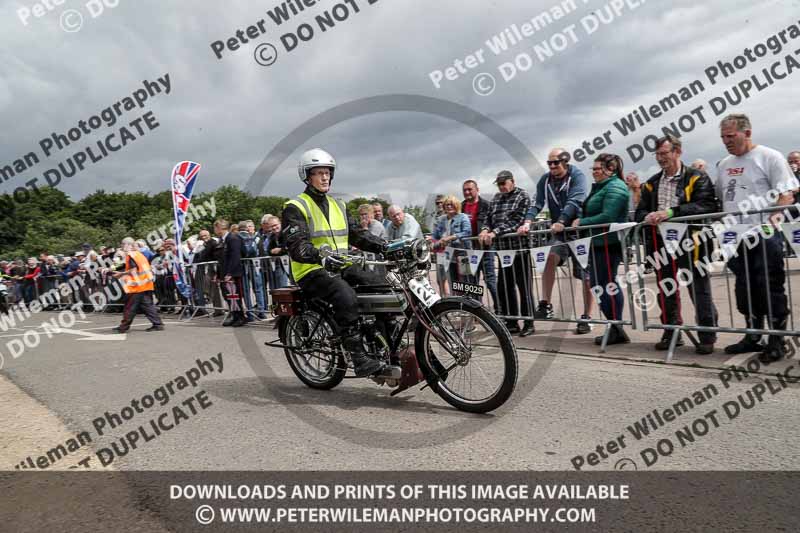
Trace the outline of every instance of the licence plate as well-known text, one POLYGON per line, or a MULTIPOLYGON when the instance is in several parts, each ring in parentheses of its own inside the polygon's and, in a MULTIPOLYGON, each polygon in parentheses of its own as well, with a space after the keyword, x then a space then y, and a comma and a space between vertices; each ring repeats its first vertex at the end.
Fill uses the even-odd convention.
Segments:
POLYGON ((414 278, 409 281, 409 288, 426 307, 430 307, 431 306, 441 299, 434 289, 431 285, 428 279, 424 278, 420 279, 414 278))
POLYGON ((453 281, 452 284, 452 288, 453 292, 457 292, 466 294, 470 294, 478 296, 483 296, 484 292, 484 287, 480 285, 463 282, 453 281))

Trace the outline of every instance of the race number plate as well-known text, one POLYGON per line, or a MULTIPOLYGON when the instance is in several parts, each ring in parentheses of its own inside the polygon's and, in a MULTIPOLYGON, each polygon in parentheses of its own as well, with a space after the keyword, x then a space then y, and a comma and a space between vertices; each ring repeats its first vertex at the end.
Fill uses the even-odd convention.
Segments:
POLYGON ((463 282, 453 281, 452 284, 452 291, 469 295, 483 296, 484 292, 484 287, 480 285, 463 282))
POLYGON ((409 281, 409 288, 427 308, 431 306, 441 299, 429 282, 427 278, 418 279, 414 278, 409 281))

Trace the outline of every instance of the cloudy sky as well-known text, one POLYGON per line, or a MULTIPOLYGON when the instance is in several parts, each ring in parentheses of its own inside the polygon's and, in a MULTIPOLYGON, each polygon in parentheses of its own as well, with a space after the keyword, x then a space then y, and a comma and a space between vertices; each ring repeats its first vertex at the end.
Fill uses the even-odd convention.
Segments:
MULTIPOLYGON (((277 27, 267 14, 279 2, 258 0, 206 1, 105 0, 116 7, 99 11, 100 0, 69 0, 36 18, 33 0, 2 2, 0 28, 5 46, 0 49, 0 103, 3 120, 0 167, 34 150, 43 161, 0 185, 0 191, 10 191, 42 173, 151 110, 161 126, 58 185, 75 199, 100 188, 110 191, 155 191, 167 189, 172 164, 187 158, 203 164, 198 190, 211 190, 225 184, 256 186, 261 194, 293 195, 301 188, 294 167, 302 149, 320 146, 334 154, 340 166, 334 185, 342 193, 388 196, 397 203, 423 203, 432 193, 459 192, 462 179, 475 176, 486 193, 497 170, 508 168, 520 177, 517 184, 529 189, 538 170, 535 162, 515 161, 507 150, 519 156, 506 139, 498 144, 484 133, 499 126, 543 163, 550 147, 574 148, 609 129, 613 130, 611 151, 625 155, 626 147, 702 104, 709 122, 684 135, 686 162, 701 157, 713 162, 725 155, 708 100, 800 47, 800 38, 712 87, 703 71, 720 60, 727 61, 800 20, 800 0, 722 0, 660 1, 628 0, 620 15, 590 34, 581 21, 593 12, 606 14, 604 0, 575 0, 578 8, 496 57, 485 42, 512 24, 521 25, 559 3, 553 0, 407 0, 403 2, 352 0, 337 8, 337 0, 324 0, 277 27), (45 159, 38 142, 53 132, 63 133, 139 89, 145 79, 154 81, 169 72, 172 93, 157 95, 141 109, 125 112, 116 126, 101 128, 45 159), (649 106, 699 78, 707 91, 624 139, 611 124, 640 105, 649 106), (351 118, 341 113, 321 126, 320 114, 358 99, 394 94, 418 95, 447 101, 406 111, 387 111, 351 118), (482 49, 484 63, 436 89, 428 75, 482 49), (265 33, 216 59, 211 42, 227 39, 263 18, 265 33), (551 40, 572 24, 578 40, 542 63, 537 60, 534 45, 551 40), (305 22, 316 30, 313 38, 288 53, 280 38, 305 22), (278 145, 291 152, 267 182, 262 161, 278 145), (253 59, 257 46, 271 42, 279 53, 272 66, 261 66, 253 59), (314 17, 333 9, 342 18, 346 7, 350 15, 332 29, 322 32, 314 17), (472 81, 482 73, 493 74, 497 86, 489 96, 477 95, 472 81), (530 68, 506 83, 498 68, 521 54, 520 65, 530 68), (487 116, 490 122, 475 121, 476 113, 487 116), (455 117, 443 111, 462 106, 455 117)), ((757 141, 785 152, 799 147, 797 100, 800 71, 729 110, 751 115, 757 141)), ((634 165, 626 155, 626 167, 647 175, 655 169, 651 154, 634 165)))

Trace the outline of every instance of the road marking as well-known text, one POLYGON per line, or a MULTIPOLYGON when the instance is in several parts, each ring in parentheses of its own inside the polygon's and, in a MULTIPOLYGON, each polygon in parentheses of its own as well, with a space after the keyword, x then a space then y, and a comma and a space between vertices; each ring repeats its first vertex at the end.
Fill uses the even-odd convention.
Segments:
MULTIPOLYGON (((102 326, 100 327, 77 329, 65 330, 60 328, 57 330, 53 330, 51 331, 66 332, 78 332, 83 331, 104 330, 108 331, 114 326, 102 326)), ((23 333, 4 335, 0 335, 0 338, 19 337, 24 336, 27 332, 23 333)), ((148 326, 150 325, 149 321, 137 324, 133 324, 132 327, 141 326, 148 326)), ((108 334, 105 336, 111 336, 115 335, 119 337, 122 336, 119 334, 108 334)), ((41 326, 35 326, 40 328, 41 326)), ((13 329, 19 329, 18 327, 13 329)))
POLYGON ((82 337, 84 337, 76 340, 109 341, 124 341, 127 337, 127 333, 117 334, 111 334, 91 333, 85 330, 59 329, 58 332, 65 333, 82 337))

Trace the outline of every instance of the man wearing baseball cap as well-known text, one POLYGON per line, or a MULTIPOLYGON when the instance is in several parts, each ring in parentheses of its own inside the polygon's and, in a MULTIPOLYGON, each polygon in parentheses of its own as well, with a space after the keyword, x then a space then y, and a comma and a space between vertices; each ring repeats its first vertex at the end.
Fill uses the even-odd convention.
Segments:
MULTIPOLYGON (((516 186, 513 174, 507 170, 499 172, 494 182, 498 187, 499 191, 492 200, 487 218, 479 236, 479 243, 490 246, 496 238, 513 233, 522 225, 530 205, 530 198, 527 192, 516 186)), ((501 315, 512 317, 523 316, 532 318, 531 285, 531 271, 530 256, 526 251, 516 253, 512 266, 505 267, 501 266, 498 273, 498 307, 501 315), (519 293, 519 303, 517 297, 519 293)), ((520 331, 517 319, 509 317, 506 321, 509 332, 527 336, 535 332, 532 319, 525 319, 523 329, 520 331)), ((497 248, 505 250, 507 249, 520 248, 518 239, 501 238, 497 248)))

